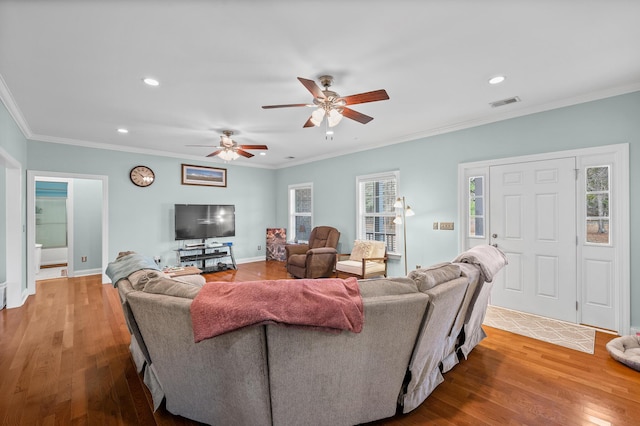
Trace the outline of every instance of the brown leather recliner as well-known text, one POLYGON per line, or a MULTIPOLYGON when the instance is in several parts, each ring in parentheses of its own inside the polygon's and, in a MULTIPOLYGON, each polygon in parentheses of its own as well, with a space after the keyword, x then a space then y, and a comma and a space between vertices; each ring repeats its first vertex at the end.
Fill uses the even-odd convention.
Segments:
POLYGON ((308 244, 293 244, 285 246, 286 256, 286 267, 288 272, 293 276, 297 278, 315 278, 328 277, 332 276, 336 258, 337 252, 336 248, 339 240, 340 233, 337 229, 327 226, 319 226, 312 229, 308 244))

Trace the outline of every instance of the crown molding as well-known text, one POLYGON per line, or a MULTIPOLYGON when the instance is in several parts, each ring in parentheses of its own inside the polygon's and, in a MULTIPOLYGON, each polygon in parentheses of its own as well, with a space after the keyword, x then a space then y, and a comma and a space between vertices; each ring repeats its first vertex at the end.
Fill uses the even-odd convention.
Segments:
POLYGON ((26 120, 23 115, 5 81, 3 76, 0 73, 0 99, 7 109, 9 113, 25 137, 29 139, 33 135, 26 120))
MULTIPOLYGON (((105 143, 92 142, 88 141, 66 138, 55 137, 43 135, 32 135, 28 138, 33 141, 70 145, 87 148, 108 150, 140 154, 182 159, 201 162, 230 165, 230 162, 224 162, 215 158, 204 158, 199 156, 179 154, 179 153, 155 150, 130 146, 124 146, 105 143)), ((233 163, 234 166, 274 169, 277 167, 257 164, 243 164, 233 163)))

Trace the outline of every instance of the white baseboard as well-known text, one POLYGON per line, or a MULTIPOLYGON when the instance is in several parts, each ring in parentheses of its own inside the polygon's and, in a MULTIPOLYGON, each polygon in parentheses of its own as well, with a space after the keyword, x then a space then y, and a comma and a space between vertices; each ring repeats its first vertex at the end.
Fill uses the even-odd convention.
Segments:
POLYGON ((265 261, 266 257, 264 256, 259 256, 261 257, 248 258, 242 259, 238 259, 236 260, 236 264, 250 263, 252 262, 265 261))
POLYGON ((101 268, 95 268, 97 269, 79 270, 74 271, 74 277, 78 277, 85 276, 93 275, 102 274, 102 272, 101 268))

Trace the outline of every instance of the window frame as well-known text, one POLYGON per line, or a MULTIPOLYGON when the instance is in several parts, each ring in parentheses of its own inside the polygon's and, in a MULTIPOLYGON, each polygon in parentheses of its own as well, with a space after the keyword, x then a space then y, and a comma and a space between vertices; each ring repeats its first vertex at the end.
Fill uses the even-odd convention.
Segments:
MULTIPOLYGON (((365 210, 365 195, 363 189, 365 183, 389 179, 395 180, 395 187, 394 202, 397 198, 399 193, 400 175, 399 170, 383 172, 378 173, 356 176, 356 191, 357 239, 366 240, 366 216, 388 217, 393 221, 397 215, 397 209, 394 209, 388 213, 367 214, 365 210)), ((403 245, 403 236, 400 227, 404 225, 395 223, 395 250, 387 250, 387 254, 391 256, 402 256, 400 249, 403 245)))
POLYGON ((313 196, 313 182, 306 183, 294 184, 288 186, 288 223, 289 231, 287 237, 288 241, 297 241, 296 217, 310 217, 311 230, 309 228, 309 234, 313 228, 313 213, 314 209, 313 196), (310 212, 295 212, 296 202, 296 191, 301 189, 310 189, 311 193, 310 208, 310 212))

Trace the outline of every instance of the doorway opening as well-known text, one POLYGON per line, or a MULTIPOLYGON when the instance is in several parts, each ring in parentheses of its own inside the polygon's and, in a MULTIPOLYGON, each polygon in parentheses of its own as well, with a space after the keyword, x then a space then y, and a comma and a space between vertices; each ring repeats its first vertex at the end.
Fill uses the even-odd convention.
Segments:
MULTIPOLYGON (((35 281, 41 279, 39 275, 43 269, 38 267, 38 254, 37 227, 38 207, 36 193, 36 181, 68 182, 66 209, 67 226, 66 233, 67 244, 66 251, 66 273, 69 277, 98 274, 102 274, 102 282, 109 282, 104 274, 108 261, 108 176, 39 171, 27 171, 27 248, 27 287, 30 295, 35 293, 35 281), (90 232, 94 237, 77 239, 74 236, 85 236, 90 232)), ((41 263, 65 263, 60 254, 53 251, 53 259, 41 259, 41 263)), ((61 277, 65 270, 59 269, 61 277)), ((62 206, 56 206, 61 210, 62 206)))

